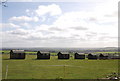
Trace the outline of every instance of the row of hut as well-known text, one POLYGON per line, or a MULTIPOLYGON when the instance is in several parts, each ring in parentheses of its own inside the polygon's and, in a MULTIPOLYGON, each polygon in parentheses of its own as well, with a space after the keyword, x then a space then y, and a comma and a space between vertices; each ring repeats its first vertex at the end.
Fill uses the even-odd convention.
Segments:
MULTIPOLYGON (((98 54, 100 55, 96 54, 92 54, 90 53, 86 55, 85 53, 75 53, 74 55, 74 59, 85 59, 87 57, 89 59, 120 59, 120 56, 118 55, 104 54, 98 54)), ((25 59, 26 54, 24 50, 11 50, 10 53, 10 59, 25 59)), ((37 59, 50 59, 50 53, 48 52, 42 52, 38 51, 37 54, 37 59)), ((57 57, 58 55, 58 59, 69 59, 70 58, 70 54, 67 52, 58 52, 57 57)))

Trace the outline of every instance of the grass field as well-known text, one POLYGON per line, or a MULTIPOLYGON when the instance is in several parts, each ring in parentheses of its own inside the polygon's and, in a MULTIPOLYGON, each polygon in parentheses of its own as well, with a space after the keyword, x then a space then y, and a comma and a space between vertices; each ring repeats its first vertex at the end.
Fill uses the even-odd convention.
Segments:
MULTIPOLYGON (((97 54, 100 53, 120 53, 120 52, 93 52, 97 54)), ((9 53, 11 51, 9 50, 0 50, 0 52, 9 53)), ((36 53, 38 52, 34 52, 30 51, 32 52, 24 52, 27 53, 36 53)))
POLYGON ((110 53, 108 54, 115 53, 120 53, 120 52, 94 52, 98 54, 101 53, 110 53))
POLYGON ((109 74, 112 72, 118 72, 118 60, 87 60, 89 59, 81 60, 76 60, 72 57, 68 60, 59 60, 58 61, 57 56, 51 56, 51 59, 49 60, 36 60, 36 55, 27 55, 25 60, 10 60, 8 54, 3 54, 2 67, 2 78, 5 79, 6 73, 6 67, 8 64, 8 68, 7 79, 55 79, 59 78, 68 79, 91 79, 104 78, 109 74))

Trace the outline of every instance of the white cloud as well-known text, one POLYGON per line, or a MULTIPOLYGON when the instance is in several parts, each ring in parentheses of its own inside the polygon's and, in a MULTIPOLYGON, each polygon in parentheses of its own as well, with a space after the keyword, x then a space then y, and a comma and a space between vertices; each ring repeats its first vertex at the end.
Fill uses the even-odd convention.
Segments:
MULTIPOLYGON (((112 14, 118 10, 118 0, 107 0, 109 1, 104 1, 104 2, 95 7, 95 12, 98 14, 104 15, 107 14, 112 14)), ((116 15, 117 17, 117 14, 116 15)))
MULTIPOLYGON (((89 13, 83 12, 71 12, 63 14, 62 15, 58 17, 58 18, 53 24, 49 25, 44 24, 37 26, 32 29, 28 30, 22 30, 24 29, 15 30, 8 33, 10 34, 25 40, 34 41, 42 40, 42 42, 47 43, 48 43, 48 39, 51 43, 60 43, 59 46, 61 43, 59 42, 67 43, 64 45, 70 45, 68 44, 72 43, 71 46, 73 45, 74 46, 82 45, 82 43, 86 45, 90 42, 91 43, 101 43, 101 44, 107 41, 108 42, 118 41, 117 40, 117 24, 116 20, 112 20, 112 18, 111 17, 105 21, 100 25, 102 19, 103 17, 103 19, 106 17, 102 16, 101 16, 102 18, 95 18, 100 15, 98 13, 97 16, 93 16, 92 13, 88 12, 89 13), (89 19, 93 17, 95 17, 94 21, 90 21, 89 19), (114 24, 108 22, 115 22, 114 24), (108 24, 102 24, 104 23, 110 23, 108 24), (104 34, 101 33, 106 33, 106 35, 104 34), (108 20, 110 21, 107 21, 108 20), (111 33, 112 32, 114 33, 111 33)), ((30 25, 28 23, 24 23, 21 25, 28 26, 30 25)), ((113 44, 116 45, 116 44, 117 43, 113 44)), ((114 18, 116 18, 115 16, 114 18)), ((106 45, 105 43, 104 45, 106 45)))
POLYGON ((0 23, 0 27, 5 28, 19 28, 21 26, 17 25, 13 24, 15 23, 0 23))
POLYGON ((28 9, 26 9, 26 12, 29 13, 31 11, 28 9))
MULTIPOLYGON (((58 15, 56 19, 54 22, 48 25, 44 23, 45 24, 40 24, 31 28, 34 25, 30 23, 21 23, 20 26, 23 26, 29 28, 27 29, 19 28, 19 26, 16 25, 12 23, 8 25, 11 25, 11 27, 18 27, 18 29, 13 30, 11 31, 7 31, 5 37, 9 37, 5 39, 11 41, 12 38, 19 39, 17 43, 21 42, 22 44, 23 40, 27 45, 27 42, 31 44, 32 47, 32 45, 37 46, 61 46, 81 47, 81 46, 85 47, 90 46, 97 47, 102 46, 100 47, 107 46, 117 46, 118 29, 117 22, 117 6, 112 6, 112 2, 107 3, 109 4, 105 3, 102 4, 97 6, 94 11, 75 11, 63 13, 59 5, 54 4, 46 6, 43 5, 39 6, 37 10, 35 10, 36 14, 40 17, 39 18, 42 18, 42 21, 45 21, 47 17, 48 14, 53 17, 57 15, 58 15), (104 7, 101 7, 102 6, 104 7)), ((19 17, 14 17, 9 20, 14 21, 35 21, 35 22, 39 21, 38 16, 37 18, 36 16, 34 17, 21 16, 19 17)), ((25 11, 28 13, 30 13, 29 9, 25 11)), ((13 42, 15 42, 14 40, 13 42)), ((29 44, 28 46, 30 46, 29 44)))
POLYGON ((6 32, 13 35, 25 35, 29 33, 25 30, 23 29, 15 29, 17 30, 13 30, 6 32))
POLYGON ((61 8, 58 6, 60 5, 52 4, 47 6, 41 5, 39 6, 37 10, 35 10, 36 14, 39 16, 44 16, 42 15, 50 14, 50 16, 53 16, 60 15, 62 12, 61 8))
POLYGON ((24 22, 28 22, 32 21, 37 22, 39 21, 39 18, 37 17, 33 17, 23 16, 15 17, 15 16, 11 18, 8 20, 13 21, 19 21, 24 22))
POLYGON ((22 23, 20 24, 22 27, 29 28, 32 26, 28 23, 22 23))

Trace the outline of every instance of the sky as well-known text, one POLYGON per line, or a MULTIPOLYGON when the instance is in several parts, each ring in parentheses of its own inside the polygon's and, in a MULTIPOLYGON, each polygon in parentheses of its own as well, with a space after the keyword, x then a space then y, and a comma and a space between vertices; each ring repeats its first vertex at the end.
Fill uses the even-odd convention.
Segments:
POLYGON ((117 47, 118 45, 118 1, 116 0, 84 0, 80 0, 80 2, 7 2, 7 7, 2 7, 2 22, 0 22, 0 28, 2 28, 2 31, 0 31, 0 35, 2 35, 2 47, 78 47, 117 47))

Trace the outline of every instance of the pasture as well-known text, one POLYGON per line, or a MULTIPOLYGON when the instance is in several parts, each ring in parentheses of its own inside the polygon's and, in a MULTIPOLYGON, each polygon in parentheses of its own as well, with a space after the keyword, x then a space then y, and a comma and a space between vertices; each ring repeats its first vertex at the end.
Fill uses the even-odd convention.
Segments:
POLYGON ((118 60, 87 60, 89 59, 81 60, 77 60, 72 57, 70 59, 66 60, 59 60, 58 61, 57 56, 51 56, 51 59, 49 60, 37 60, 36 57, 38 56, 34 55, 26 55, 26 59, 22 60, 13 60, 9 59, 9 54, 3 54, 2 59, 2 78, 5 79, 5 78, 8 79, 55 79, 59 78, 68 79, 99 79, 104 78, 109 74, 113 72, 118 72, 118 60), (8 68, 7 77, 6 76, 6 72, 7 68, 8 68), (7 66, 8 64, 8 67, 7 66))

